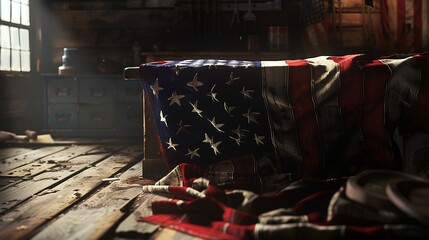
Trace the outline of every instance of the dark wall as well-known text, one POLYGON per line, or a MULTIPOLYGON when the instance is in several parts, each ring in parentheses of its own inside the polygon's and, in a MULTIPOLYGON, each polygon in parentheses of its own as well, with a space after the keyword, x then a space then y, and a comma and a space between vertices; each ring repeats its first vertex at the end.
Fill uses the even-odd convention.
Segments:
POLYGON ((10 131, 19 134, 23 134, 26 129, 38 130, 43 128, 43 124, 44 110, 43 106, 44 98, 43 83, 40 77, 41 56, 46 56, 41 46, 41 27, 44 14, 41 11, 48 2, 45 0, 31 1, 32 7, 30 14, 31 22, 30 34, 33 37, 30 42, 32 64, 31 62, 32 73, 0 72, 0 131, 10 131))
MULTIPOLYGON (((255 34, 259 36, 259 51, 269 51, 268 40, 268 26, 288 26, 288 46, 286 50, 292 58, 301 58, 315 55, 305 49, 302 37, 305 28, 302 26, 303 12, 307 6, 303 0, 278 0, 279 8, 267 9, 253 9, 256 19, 255 23, 244 21, 243 17, 247 11, 247 0, 237 0, 242 5, 239 10, 240 22, 230 26, 232 17, 232 9, 219 9, 215 12, 213 3, 226 1, 210 0, 201 1, 197 0, 127 1, 112 0, 108 1, 88 0, 50 0, 43 15, 45 43, 49 44, 50 49, 43 50, 47 57, 45 63, 47 71, 54 72, 61 63, 61 56, 65 47, 78 47, 87 72, 97 73, 97 66, 104 58, 112 61, 118 69, 131 65, 135 65, 133 61, 133 45, 138 43, 141 51, 247 51, 247 34, 255 34), (191 12, 189 5, 193 3, 191 12), (128 5, 134 2, 136 6, 128 5)), ((374 46, 375 37, 378 30, 379 12, 378 4, 373 8, 364 10, 372 12, 366 16, 365 24, 372 23, 371 27, 367 26, 370 32, 359 26, 362 22, 362 16, 359 12, 362 8, 362 0, 342 1, 343 7, 342 21, 344 34, 338 34, 339 26, 334 27, 337 31, 333 33, 332 1, 325 0, 327 27, 330 46, 317 54, 322 55, 365 51, 374 46), (355 26, 347 29, 346 26, 355 26)), ((260 3, 265 1, 259 0, 252 2, 260 3)), ((276 1, 266 0, 267 4, 276 1)), ((230 0, 229 8, 234 0, 230 0)), ((339 16, 335 16, 337 23, 339 16)))
MULTIPOLYGON (((296 20, 298 12, 295 5, 286 3, 295 1, 283 1, 281 10, 255 10, 256 23, 242 21, 247 9, 239 9, 240 22, 230 26, 232 11, 227 10, 214 12, 213 5, 206 7, 205 3, 212 4, 216 1, 193 1, 193 11, 187 10, 185 6, 177 5, 181 2, 187 4, 191 1, 179 1, 173 6, 165 7, 162 1, 149 1, 159 3, 159 6, 128 8, 123 5, 128 1, 66 1, 50 1, 51 11, 45 14, 44 35, 48 37, 45 41, 50 42, 51 50, 45 51, 50 57, 45 64, 47 71, 54 72, 61 63, 61 57, 65 47, 78 47, 83 62, 86 67, 85 72, 97 73, 97 66, 104 59, 111 60, 120 69, 125 66, 134 65, 133 58, 133 45, 139 44, 141 51, 247 51, 247 34, 254 34, 259 35, 260 51, 268 51, 267 34, 267 27, 271 25, 289 26, 290 50, 297 49, 297 31, 296 20), (197 9, 197 2, 201 2, 200 10, 197 9)), ((239 1, 245 8, 247 1, 239 1)))
MULTIPOLYGON (((280 10, 253 10, 256 17, 256 23, 244 22, 243 17, 247 10, 245 5, 247 1, 239 0, 245 6, 239 10, 240 22, 230 26, 232 14, 231 10, 213 12, 213 7, 207 10, 203 5, 198 12, 196 3, 214 3, 214 0, 200 1, 194 0, 193 12, 177 3, 190 3, 188 0, 136 1, 107 0, 42 0, 30 2, 33 4, 32 21, 35 40, 32 46, 33 66, 35 73, 30 77, 9 77, 1 76, 0 117, 1 129, 19 130, 27 128, 41 128, 43 121, 43 101, 45 94, 40 75, 46 73, 53 74, 58 73, 58 67, 62 65, 63 49, 67 47, 79 48, 80 73, 100 74, 100 66, 107 61, 114 74, 121 74, 124 67, 137 65, 134 58, 134 48, 137 43, 141 52, 168 51, 172 52, 189 51, 247 51, 247 34, 255 34, 259 36, 259 51, 269 51, 267 31, 268 26, 288 26, 288 44, 287 50, 289 57, 296 58, 306 57, 302 47, 301 35, 303 30, 299 23, 301 0, 282 0, 280 10), (127 6, 127 3, 151 3, 151 6, 127 6)), ((350 43, 357 39, 363 39, 358 31, 355 35, 347 34, 351 40, 344 41, 350 43)), ((351 21, 357 18, 352 14, 351 21)), ((348 1, 360 3, 360 0, 348 1)), ((357 42, 358 49, 362 43, 357 42)))
POLYGON ((14 132, 18 134, 23 134, 26 129, 31 129, 36 130, 41 129, 43 116, 43 92, 42 85, 38 77, 18 77, 2 77, 0 84, 0 130, 14 132))

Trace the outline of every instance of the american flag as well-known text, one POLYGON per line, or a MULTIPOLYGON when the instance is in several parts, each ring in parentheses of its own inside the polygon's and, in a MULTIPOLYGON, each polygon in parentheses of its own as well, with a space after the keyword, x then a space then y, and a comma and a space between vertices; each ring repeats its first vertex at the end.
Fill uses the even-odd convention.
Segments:
POLYGON ((398 127, 415 131, 426 131, 424 120, 429 120, 427 90, 427 69, 420 64, 427 64, 428 54, 406 55, 397 55, 384 58, 375 58, 357 54, 342 56, 325 56, 296 60, 266 61, 250 61, 194 60, 158 62, 141 65, 141 71, 144 88, 149 97, 159 136, 161 150, 171 169, 181 163, 195 163, 204 165, 246 155, 261 155, 272 152, 273 163, 281 172, 295 174, 308 179, 323 179, 351 175, 368 168, 400 169, 401 159, 392 140, 394 132, 398 127))
POLYGON ((325 54, 329 43, 329 38, 328 27, 327 22, 325 17, 326 11, 323 0, 304 0, 301 4, 301 24, 304 29, 303 33, 304 47, 305 52, 310 55, 314 56, 316 55, 325 54))
POLYGON ((143 85, 149 97, 159 132, 161 146, 171 166, 181 162, 167 175, 152 186, 142 186, 145 193, 170 193, 174 199, 152 201, 151 207, 154 214, 139 220, 180 231, 206 239, 389 239, 394 235, 399 239, 427 239, 428 231, 424 224, 415 224, 401 214, 373 208, 353 201, 344 192, 344 176, 351 176, 367 168, 401 169, 401 160, 396 158, 392 139, 394 130, 399 127, 407 134, 418 133, 429 133, 429 53, 412 55, 398 55, 376 58, 363 55, 327 56, 295 60, 269 61, 237 61, 203 60, 167 61, 143 64, 140 68, 143 85), (275 151, 278 157, 279 172, 267 172, 246 158, 239 159, 231 168, 226 167, 217 172, 210 171, 227 162, 222 160, 243 154, 257 154, 261 152, 275 151), (319 181, 299 181, 291 185, 285 177, 279 179, 289 185, 271 191, 267 194, 256 194, 253 189, 262 178, 277 178, 292 172, 298 172, 301 178, 319 181), (231 178, 223 178, 226 168, 231 178), (379 211, 386 211, 387 215, 381 216, 379 211))
POLYGON ((146 64, 146 70, 150 69, 151 76, 144 81, 145 90, 150 98, 153 112, 159 135, 162 153, 172 167, 182 162, 206 164, 234 157, 240 155, 273 151, 265 107, 261 94, 261 70, 257 62, 239 61, 205 60, 188 60, 173 62, 161 62, 146 64))
POLYGON ((425 0, 381 0, 380 5, 381 10, 378 47, 381 51, 389 53, 395 52, 400 53, 405 53, 425 51, 429 51, 429 1, 425 0))

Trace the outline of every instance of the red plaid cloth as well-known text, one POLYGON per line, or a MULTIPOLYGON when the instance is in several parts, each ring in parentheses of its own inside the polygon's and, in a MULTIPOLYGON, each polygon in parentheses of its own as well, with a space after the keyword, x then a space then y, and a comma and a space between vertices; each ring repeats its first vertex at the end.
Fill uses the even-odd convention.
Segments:
POLYGON ((143 191, 155 194, 160 193, 168 193, 173 196, 173 200, 161 200, 152 202, 153 215, 139 220, 170 228, 206 239, 364 239, 427 239, 429 232, 423 225, 419 224, 400 213, 385 209, 373 209, 349 200, 344 194, 342 187, 346 179, 319 181, 296 181, 280 191, 271 193, 259 194, 244 190, 226 190, 213 185, 205 178, 195 178, 197 174, 190 176, 190 172, 200 173, 205 171, 189 164, 183 164, 174 170, 156 185, 143 187, 143 191), (175 181, 179 180, 180 186, 166 185, 161 185, 161 182, 172 182, 167 179, 175 181))
POLYGON ((197 188, 194 181, 203 177, 212 183, 226 189, 242 189, 252 191, 257 193, 277 191, 293 181, 299 179, 299 175, 281 173, 272 163, 273 156, 269 155, 263 155, 259 156, 253 155, 245 155, 239 157, 208 165, 201 165, 184 163, 177 166, 167 175, 158 181, 158 185, 171 186, 184 186, 197 188))

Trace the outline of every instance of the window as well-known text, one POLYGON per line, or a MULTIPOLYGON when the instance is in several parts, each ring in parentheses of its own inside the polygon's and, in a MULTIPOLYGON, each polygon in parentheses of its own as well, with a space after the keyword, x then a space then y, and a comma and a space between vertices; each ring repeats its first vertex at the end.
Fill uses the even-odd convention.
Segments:
POLYGON ((30 26, 30 11, 29 0, 1 0, 0 9, 0 71, 30 72, 31 68, 30 53, 30 36, 29 32, 30 26))

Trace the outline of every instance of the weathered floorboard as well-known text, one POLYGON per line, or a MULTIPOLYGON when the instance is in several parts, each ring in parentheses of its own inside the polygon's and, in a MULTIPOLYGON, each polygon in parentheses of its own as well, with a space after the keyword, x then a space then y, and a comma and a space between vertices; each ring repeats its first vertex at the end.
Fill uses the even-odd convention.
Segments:
POLYGON ((144 217, 152 215, 151 204, 152 200, 165 200, 169 198, 154 194, 141 193, 139 197, 136 201, 137 203, 139 200, 139 205, 125 220, 121 222, 116 230, 116 235, 120 237, 137 238, 147 238, 161 228, 157 225, 149 223, 137 221, 142 217, 144 217))
POLYGON ((113 182, 108 186, 76 206, 71 210, 47 227, 33 238, 34 240, 78 239, 99 239, 114 225, 126 214, 120 210, 124 207, 141 192, 141 186, 138 184, 129 184, 126 180, 133 178, 138 178, 141 174, 141 161, 135 165, 119 176, 120 180, 113 182))
POLYGON ((171 199, 171 197, 154 194, 141 193, 139 197, 136 201, 136 209, 124 220, 120 223, 116 230, 116 236, 119 237, 133 239, 145 239, 156 240, 154 239, 165 240, 171 239, 178 240, 200 240, 201 238, 196 237, 171 229, 161 227, 157 225, 145 222, 139 221, 140 218, 152 215, 151 202, 158 200, 164 200, 171 199))
POLYGON ((76 174, 81 170, 85 169, 91 164, 95 163, 100 160, 106 157, 108 154, 98 154, 96 155, 87 155, 79 156, 75 158, 70 160, 67 165, 60 166, 56 168, 49 172, 45 172, 34 177, 30 179, 20 182, 0 192, 0 214, 34 195, 38 193, 43 194, 42 191, 76 174))
POLYGON ((36 230, 41 229, 45 223, 63 213, 74 204, 82 200, 99 187, 103 185, 102 178, 112 177, 130 164, 137 161, 141 160, 142 155, 141 146, 132 146, 121 151, 92 166, 58 185, 52 188, 44 194, 39 194, 25 202, 3 215, 0 224, 0 237, 10 240, 27 238, 35 234, 36 230))
POLYGON ((0 147, 0 159, 3 159, 19 155, 27 153, 34 150, 34 148, 24 147, 0 147))
POLYGON ((42 172, 57 165, 58 163, 65 162, 80 155, 84 154, 98 147, 95 145, 84 145, 82 146, 71 146, 64 150, 42 158, 36 161, 32 161, 25 165, 23 165, 12 170, 4 172, 4 176, 20 176, 18 177, 27 176, 32 176, 42 172))
POLYGON ((18 155, 13 156, 0 161, 0 174, 3 176, 7 176, 4 172, 10 171, 10 170, 24 165, 30 163, 47 156, 54 153, 58 152, 66 148, 65 146, 56 146, 54 147, 46 147, 38 149, 18 155))
POLYGON ((163 228, 155 234, 150 237, 149 240, 204 240, 201 238, 195 237, 178 231, 171 229, 165 228, 163 228))

